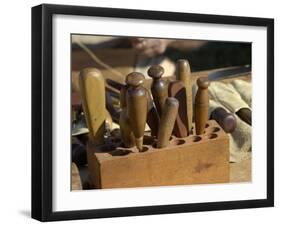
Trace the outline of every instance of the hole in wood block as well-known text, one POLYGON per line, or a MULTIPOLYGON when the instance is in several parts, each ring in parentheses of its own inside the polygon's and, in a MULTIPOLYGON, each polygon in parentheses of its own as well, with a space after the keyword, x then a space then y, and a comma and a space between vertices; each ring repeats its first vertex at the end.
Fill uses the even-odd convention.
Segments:
POLYGON ((208 139, 214 139, 218 137, 218 135, 213 133, 209 134, 207 136, 208 139))
POLYGON ((113 156, 124 156, 129 154, 133 152, 132 151, 127 149, 118 149, 109 153, 113 156))
POLYGON ((220 131, 220 128, 219 127, 215 127, 211 129, 211 132, 214 133, 220 131))
POLYGON ((145 152, 149 150, 149 147, 145 146, 143 146, 142 150, 139 152, 145 152))
POLYGON ((175 139, 177 140, 173 140, 171 143, 171 145, 176 145, 174 146, 179 145, 183 145, 185 142, 185 140, 179 139, 175 139))
POLYGON ((194 136, 192 139, 193 142, 198 142, 202 140, 203 139, 199 136, 194 136))

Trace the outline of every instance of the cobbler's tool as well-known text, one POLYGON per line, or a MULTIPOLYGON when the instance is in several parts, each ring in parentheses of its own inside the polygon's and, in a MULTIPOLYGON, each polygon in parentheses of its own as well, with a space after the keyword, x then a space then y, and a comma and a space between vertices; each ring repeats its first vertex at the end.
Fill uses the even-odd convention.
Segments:
POLYGON ((190 133, 192 129, 193 110, 192 95, 192 80, 190 66, 187 60, 181 59, 177 61, 176 70, 176 79, 181 81, 183 82, 186 89, 187 105, 186 103, 187 110, 188 126, 187 124, 188 130, 190 133))
POLYGON ((208 117, 209 100, 208 91, 209 82, 206 78, 200 77, 202 78, 198 78, 197 81, 198 89, 195 98, 195 120, 196 134, 199 135, 204 133, 204 131, 208 117))
POLYGON ((241 119, 249 125, 252 125, 252 111, 250 109, 246 108, 241 108, 240 110, 235 113, 239 116, 240 120, 241 119))
POLYGON ((127 114, 126 94, 128 87, 128 85, 126 85, 121 88, 120 97, 120 106, 122 110, 121 111, 119 122, 120 128, 121 137, 124 147, 131 147, 135 146, 135 140, 134 135, 131 128, 130 121, 127 114))
POLYGON ((94 144, 102 144, 104 141, 105 126, 106 112, 105 86, 104 78, 99 70, 92 68, 86 68, 81 71, 79 79, 79 83, 81 92, 82 100, 82 104, 90 134, 90 136, 94 144))
MULTIPOLYGON (((152 136, 156 136, 157 134, 159 121, 160 119, 154 102, 149 91, 147 89, 148 96, 147 94, 148 103, 147 122, 151 130, 151 134, 152 136)), ((109 79, 106 79, 107 85, 111 86, 111 87, 120 91, 121 91, 125 84, 109 79)), ((115 96, 118 94, 114 94, 115 96)), ((121 95, 120 93, 119 97, 121 95)))
POLYGON ((165 103, 165 101, 168 96, 168 85, 167 81, 166 81, 161 78, 164 73, 164 68, 159 65, 153 65, 155 66, 151 66, 148 71, 148 74, 153 80, 151 87, 151 91, 156 108, 160 117, 161 117, 162 110, 165 103))
POLYGON ((142 151, 143 147, 143 139, 146 121, 147 119, 147 111, 148 107, 147 94, 148 96, 147 91, 142 85, 144 82, 144 75, 140 73, 136 72, 133 72, 128 75, 127 76, 126 80, 129 87, 126 93, 127 111, 130 122, 131 128, 134 134, 135 138, 136 145, 139 151, 142 151))
POLYGON ((176 119, 174 128, 173 133, 176 137, 186 137, 189 135, 188 126, 187 109, 186 105, 187 101, 186 93, 186 89, 182 81, 174 81, 169 84, 169 97, 173 97, 177 99, 179 103, 179 107, 176 119))
POLYGON ((173 130, 175 122, 178 112, 179 104, 178 100, 172 97, 167 97, 163 109, 162 116, 161 114, 160 122, 157 139, 157 148, 163 148, 167 146, 173 130))
POLYGON ((231 133, 235 130, 236 126, 236 119, 234 115, 230 113, 228 113, 225 109, 221 107, 216 107, 212 112, 210 116, 210 118, 216 120, 217 122, 223 129, 226 133, 231 133))
POLYGON ((157 136, 159 124, 160 119, 158 113, 156 109, 156 107, 150 93, 147 91, 148 106, 147 119, 147 123, 149 126, 151 130, 151 136, 157 136))

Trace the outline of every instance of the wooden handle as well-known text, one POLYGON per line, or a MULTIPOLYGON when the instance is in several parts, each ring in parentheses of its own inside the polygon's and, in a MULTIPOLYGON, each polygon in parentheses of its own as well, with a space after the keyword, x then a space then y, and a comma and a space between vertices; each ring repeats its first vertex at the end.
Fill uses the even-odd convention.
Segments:
POLYGON ((175 122, 178 112, 179 104, 178 100, 172 97, 168 97, 165 102, 165 103, 160 121, 159 129, 157 138, 158 138, 157 144, 157 148, 162 148, 167 146, 174 127, 175 122))
POLYGON ((161 116, 162 110, 165 103, 165 101, 168 96, 168 84, 165 80, 161 79, 161 78, 164 73, 164 68, 159 65, 153 65, 155 66, 151 66, 148 71, 148 74, 153 80, 151 87, 151 91, 156 108, 158 112, 159 116, 161 116))
POLYGON ((160 118, 156 109, 156 107, 154 103, 150 93, 147 91, 148 108, 147 117, 147 123, 149 126, 151 130, 151 136, 152 136, 156 137, 158 132, 158 128, 160 120, 160 118))
POLYGON ((235 130, 236 126, 236 119, 234 115, 230 113, 228 113, 225 109, 221 107, 218 107, 212 111, 211 116, 210 118, 215 120, 223 129, 226 133, 231 133, 235 130))
POLYGON ((126 103, 126 94, 128 87, 128 85, 126 85, 122 87, 120 91, 120 108, 122 109, 126 108, 127 104, 126 103))
POLYGON ((135 140, 134 135, 131 128, 129 119, 127 114, 127 110, 122 110, 121 112, 119 121, 120 129, 121 138, 124 146, 125 147, 129 148, 135 146, 135 140))
POLYGON ((131 147, 135 146, 135 140, 131 127, 127 112, 126 96, 127 88, 128 90, 128 85, 126 85, 122 87, 120 93, 120 102, 121 112, 119 120, 120 130, 121 137, 124 147, 130 148, 131 147))
POLYGON ((202 77, 197 80, 197 82, 198 88, 195 99, 195 118, 196 134, 199 135, 204 133, 205 126, 208 119, 209 100, 209 96, 208 91, 209 81, 205 78, 202 77))
POLYGON ((252 111, 250 109, 246 108, 241 108, 240 110, 236 112, 236 115, 238 115, 240 119, 241 119, 249 125, 251 126, 252 124, 252 111))
POLYGON ((183 82, 186 89, 187 103, 186 102, 187 112, 188 123, 187 127, 189 132, 191 132, 192 128, 193 111, 192 94, 192 78, 191 73, 190 66, 187 60, 181 59, 177 61, 176 70, 176 79, 183 82))
POLYGON ((144 78, 143 74, 137 72, 133 72, 128 75, 126 79, 129 87, 126 94, 127 106, 127 111, 130 122, 131 128, 134 134, 135 138, 136 145, 139 151, 142 151, 144 133, 147 116, 148 103, 147 100, 147 91, 142 85, 144 82, 144 78))
POLYGON ((102 144, 104 141, 105 126, 106 112, 105 86, 104 78, 99 70, 92 68, 87 68, 82 70, 79 77, 79 82, 82 100, 82 104, 90 134, 91 139, 95 145, 102 144))
POLYGON ((187 104, 186 89, 182 81, 174 81, 169 84, 169 97, 173 97, 177 99, 179 103, 179 107, 178 112, 176 119, 174 128, 173 133, 176 137, 186 137, 189 135, 188 126, 187 109, 186 102, 187 104))

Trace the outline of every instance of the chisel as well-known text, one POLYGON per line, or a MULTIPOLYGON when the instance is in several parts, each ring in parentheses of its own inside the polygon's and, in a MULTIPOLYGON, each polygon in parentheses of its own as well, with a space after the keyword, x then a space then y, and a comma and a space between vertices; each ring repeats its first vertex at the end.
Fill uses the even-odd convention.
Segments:
POLYGON ((176 79, 181 81, 183 82, 186 89, 187 103, 186 105, 187 109, 187 113, 188 123, 187 128, 188 126, 188 131, 191 132, 192 128, 193 109, 192 96, 192 80, 190 66, 187 60, 181 59, 177 61, 176 68, 176 79))
POLYGON ((153 65, 155 66, 151 66, 148 71, 148 74, 153 80, 151 87, 151 91, 156 108, 160 117, 161 117, 162 110, 165 103, 165 101, 168 96, 168 84, 165 80, 161 79, 162 75, 164 74, 164 70, 162 66, 158 65, 153 65))
POLYGON ((167 97, 163 109, 162 115, 160 119, 160 123, 158 133, 157 140, 157 148, 163 148, 167 146, 173 130, 175 122, 178 112, 179 104, 178 100, 172 97, 167 97))
POLYGON ((209 96, 208 91, 209 82, 206 78, 200 77, 202 78, 198 78, 197 81, 198 89, 195 98, 195 120, 196 134, 199 135, 204 133, 206 123, 208 119, 209 100, 209 96))
POLYGON ((186 137, 189 135, 188 126, 187 109, 186 102, 187 104, 186 89, 183 83, 184 82, 178 81, 172 81, 174 82, 170 82, 168 91, 169 95, 169 97, 173 97, 177 99, 179 103, 179 107, 178 112, 176 119, 174 128, 173 133, 176 137, 186 137))
POLYGON ((147 95, 147 91, 142 85, 144 82, 144 75, 140 73, 136 72, 133 72, 128 75, 127 76, 126 80, 129 87, 127 90, 126 95, 127 111, 131 127, 132 130, 135 138, 136 145, 138 150, 141 151, 143 150, 143 139, 144 133, 147 117, 148 104, 147 95))
POLYGON ((105 86, 104 79, 100 71, 94 68, 87 68, 80 71, 79 82, 82 100, 82 104, 85 115, 88 128, 89 128, 90 136, 94 144, 97 145, 102 144, 104 141, 105 128, 106 110, 105 86))

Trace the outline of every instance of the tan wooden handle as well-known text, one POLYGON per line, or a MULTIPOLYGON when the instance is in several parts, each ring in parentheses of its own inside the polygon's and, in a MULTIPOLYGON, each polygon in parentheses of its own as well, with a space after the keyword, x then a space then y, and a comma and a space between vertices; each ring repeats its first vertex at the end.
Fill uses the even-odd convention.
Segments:
POLYGON ((128 90, 128 85, 127 85, 123 87, 122 88, 120 92, 120 106, 122 110, 120 116, 119 121, 121 137, 124 147, 128 147, 127 148, 135 146, 135 140, 131 127, 127 112, 126 96, 127 88, 128 90))
POLYGON ((197 80, 198 89, 195 98, 195 120, 196 134, 198 135, 203 134, 205 129, 206 123, 208 119, 209 100, 209 96, 208 91, 209 81, 205 78, 202 77, 197 80))
POLYGON ((144 77, 141 73, 133 72, 128 75, 126 79, 129 87, 126 94, 127 111, 130 122, 131 128, 134 134, 135 138, 136 145, 139 151, 142 151, 143 147, 143 139, 145 127, 147 119, 148 100, 147 99, 147 91, 142 85, 144 82, 144 77))
POLYGON ((94 68, 85 68, 80 73, 79 82, 81 93, 82 100, 82 104, 90 134, 91 139, 95 145, 102 144, 104 141, 105 125, 106 113, 105 84, 104 79, 100 71, 94 68))
POLYGON ((165 103, 160 121, 159 129, 157 138, 158 138, 157 144, 157 148, 162 148, 167 146, 173 130, 175 122, 178 112, 179 104, 178 100, 172 97, 168 97, 165 102, 165 103))
POLYGON ((179 80, 183 82, 186 89, 186 93, 187 101, 186 105, 187 109, 187 113, 188 123, 187 127, 189 132, 191 132, 192 128, 193 111, 192 92, 192 78, 191 73, 190 66, 187 60, 181 59, 177 61, 176 72, 176 76, 177 80, 179 80))

